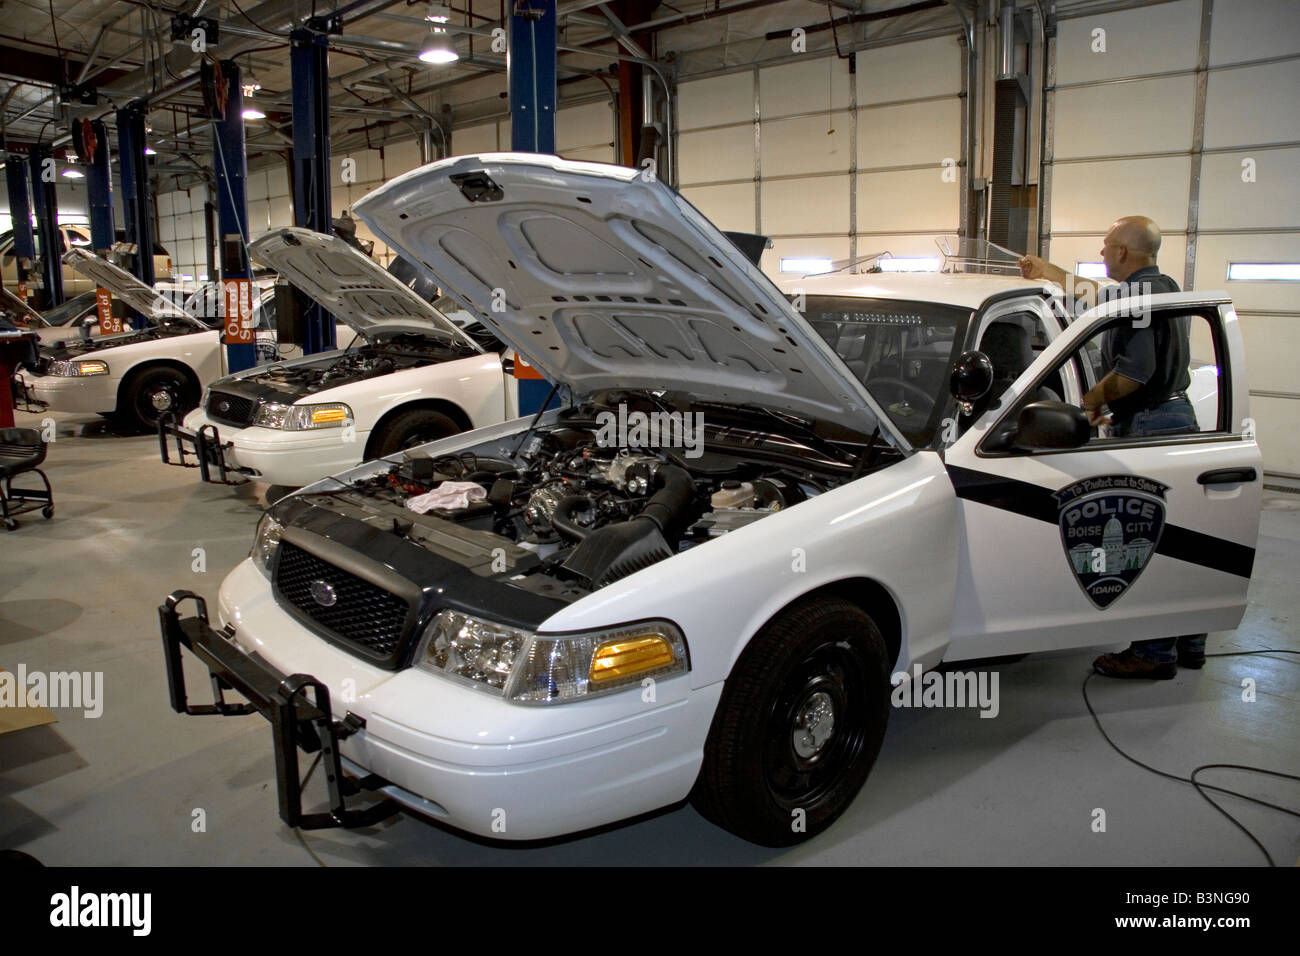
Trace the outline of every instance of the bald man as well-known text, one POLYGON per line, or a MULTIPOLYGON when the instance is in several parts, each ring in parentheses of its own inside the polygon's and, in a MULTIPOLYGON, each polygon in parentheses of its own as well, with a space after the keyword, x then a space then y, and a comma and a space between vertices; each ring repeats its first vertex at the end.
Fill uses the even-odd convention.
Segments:
MULTIPOLYGON (((1185 392, 1190 383, 1190 317, 1174 317, 1157 323, 1141 311, 1136 319, 1115 325, 1103 333, 1101 347, 1105 376, 1084 395, 1082 404, 1091 426, 1110 424, 1111 438, 1174 435, 1198 431, 1194 410, 1185 392)), ((1156 264, 1162 236, 1156 223, 1146 216, 1128 216, 1115 221, 1106 234, 1101 252, 1108 276, 1119 284, 1106 286, 1081 276, 1071 276, 1063 269, 1035 255, 1020 259, 1021 272, 1027 278, 1044 278, 1074 290, 1074 296, 1099 303, 1119 298, 1181 291, 1175 280, 1161 273, 1156 264)), ((1178 665, 1195 668, 1204 666, 1204 634, 1138 642, 1122 653, 1102 655, 1093 664, 1102 675, 1124 678, 1170 679, 1176 675, 1178 665)))

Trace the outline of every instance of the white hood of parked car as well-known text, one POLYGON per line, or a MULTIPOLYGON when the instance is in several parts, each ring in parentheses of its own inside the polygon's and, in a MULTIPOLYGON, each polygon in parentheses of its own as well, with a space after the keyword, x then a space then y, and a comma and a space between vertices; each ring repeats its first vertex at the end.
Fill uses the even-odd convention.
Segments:
POLYGON ((254 258, 276 271, 342 322, 368 338, 380 332, 394 331, 441 332, 456 341, 465 343, 477 351, 482 350, 449 319, 374 261, 338 237, 300 228, 284 228, 265 234, 250 244, 250 252, 254 258))
POLYGON ((95 282, 100 287, 106 289, 152 323, 170 321, 193 327, 197 331, 209 331, 208 327, 199 322, 166 297, 150 287, 130 273, 82 248, 72 247, 64 256, 62 261, 95 282))
POLYGON ((552 381, 565 383, 580 393, 617 388, 680 390, 716 401, 761 405, 808 417, 892 429, 863 387, 774 285, 719 230, 671 188, 632 169, 536 154, 499 153, 446 159, 402 175, 361 199, 353 210, 383 241, 431 273, 443 288, 552 381))

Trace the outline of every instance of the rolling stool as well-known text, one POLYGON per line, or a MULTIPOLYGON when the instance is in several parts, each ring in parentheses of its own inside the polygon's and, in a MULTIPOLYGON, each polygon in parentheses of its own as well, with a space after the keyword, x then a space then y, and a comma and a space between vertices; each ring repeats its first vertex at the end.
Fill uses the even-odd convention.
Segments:
POLYGON ((19 525, 13 516, 33 510, 39 505, 44 519, 52 518, 54 513, 52 490, 48 477, 39 467, 46 455, 46 446, 37 430, 29 428, 2 428, 0 432, 0 510, 6 530, 11 531, 19 525), (44 490, 13 489, 12 482, 16 476, 31 471, 39 475, 44 484, 44 490))

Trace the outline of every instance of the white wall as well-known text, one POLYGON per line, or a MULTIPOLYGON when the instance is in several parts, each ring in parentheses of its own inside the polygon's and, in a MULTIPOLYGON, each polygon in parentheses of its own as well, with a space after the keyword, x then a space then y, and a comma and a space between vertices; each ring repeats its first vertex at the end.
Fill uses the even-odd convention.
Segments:
POLYGON ((1300 191, 1295 188, 1295 170, 1300 167, 1300 82, 1300 5, 1290 0, 1215 0, 1211 20, 1200 176, 1193 191, 1195 111, 1203 0, 1179 0, 1150 7, 1062 20, 1057 41, 1056 145, 1051 200, 1051 259, 1064 266, 1100 259, 1101 238, 1114 219, 1127 214, 1150 215, 1165 233, 1159 261, 1162 270, 1186 285, 1188 238, 1195 239, 1191 289, 1228 291, 1237 308, 1245 338, 1252 410, 1268 472, 1300 476, 1300 440, 1293 425, 1300 416, 1300 395, 1290 358, 1300 352, 1300 283, 1227 281, 1230 261, 1300 261, 1300 191), (1105 29, 1106 52, 1094 52, 1095 30, 1105 29), (1243 181, 1243 161, 1254 161, 1255 182, 1243 181), (1189 236, 1191 200, 1197 204, 1196 231, 1189 236))
POLYGON ((959 184, 954 173, 945 174, 944 161, 960 159, 961 55, 955 35, 878 47, 857 53, 857 75, 850 74, 847 60, 823 55, 682 83, 679 88, 679 167, 682 194, 724 229, 759 232, 773 238, 774 247, 763 259, 764 270, 776 277, 781 257, 849 258, 886 250, 896 255, 934 255, 934 236, 955 232, 959 221, 959 184))

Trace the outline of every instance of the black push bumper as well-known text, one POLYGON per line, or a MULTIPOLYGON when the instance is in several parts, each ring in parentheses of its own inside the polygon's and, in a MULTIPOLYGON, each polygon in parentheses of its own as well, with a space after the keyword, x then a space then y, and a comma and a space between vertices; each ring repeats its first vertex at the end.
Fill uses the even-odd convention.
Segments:
POLYGON ((172 592, 158 609, 171 705, 178 714, 236 716, 260 713, 272 726, 280 815, 287 825, 304 829, 353 828, 373 825, 399 812, 398 804, 388 798, 363 808, 348 807, 348 798, 365 791, 377 790, 389 784, 374 774, 358 780, 343 773, 337 742, 364 728, 365 722, 349 712, 342 721, 333 719, 328 688, 315 678, 303 674, 285 675, 242 651, 209 625, 205 599, 191 592, 180 590, 172 592), (318 755, 324 766, 330 806, 329 812, 303 813, 298 750, 318 755), (209 670, 214 699, 212 704, 188 704, 181 648, 188 648, 209 670), (176 607, 186 599, 196 602, 196 616, 181 619, 176 607), (232 690, 247 698, 247 703, 226 702, 222 692, 232 690))
POLYGON ((232 485, 242 484, 248 480, 249 470, 228 465, 225 452, 232 446, 231 442, 222 442, 219 430, 215 424, 204 425, 196 432, 189 431, 177 423, 174 414, 168 413, 160 418, 158 429, 160 456, 163 463, 185 467, 198 467, 202 481, 232 485), (195 462, 189 462, 188 457, 195 457, 195 462), (172 457, 174 444, 175 461, 172 457))

